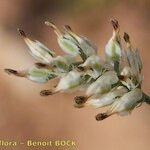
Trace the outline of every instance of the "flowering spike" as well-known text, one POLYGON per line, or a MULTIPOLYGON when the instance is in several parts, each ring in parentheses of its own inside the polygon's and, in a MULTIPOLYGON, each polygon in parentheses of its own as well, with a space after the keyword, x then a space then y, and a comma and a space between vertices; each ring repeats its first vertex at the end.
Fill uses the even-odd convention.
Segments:
POLYGON ((143 80, 142 69, 142 63, 138 49, 134 49, 131 44, 129 35, 125 32, 123 37, 126 44, 126 50, 122 49, 120 34, 120 26, 117 20, 114 19, 110 21, 113 28, 113 33, 105 48, 106 59, 102 60, 97 54, 97 48, 86 38, 75 33, 74 32, 69 25, 65 25, 63 31, 60 31, 54 23, 46 21, 45 24, 53 29, 57 36, 57 41, 60 47, 63 51, 69 55, 60 56, 56 56, 54 52, 50 50, 40 42, 35 40, 35 41, 28 38, 23 30, 18 29, 19 34, 21 35, 28 46, 33 57, 39 61, 33 65, 34 66, 26 70, 19 71, 11 69, 5 69, 5 72, 19 77, 23 77, 35 82, 40 83, 45 83, 56 77, 60 80, 55 87, 51 90, 44 90, 40 92, 40 96, 46 96, 51 95, 62 92, 67 92, 76 90, 81 91, 81 90, 86 92, 81 96, 76 96, 74 99, 74 107, 79 108, 89 106, 93 106, 96 108, 108 107, 106 112, 97 114, 95 117, 98 122, 105 119, 112 115, 117 114, 123 116, 131 113, 133 109, 137 107, 144 102, 150 105, 150 97, 142 91, 141 85, 143 80), (75 56, 78 56, 79 54, 82 60, 77 61, 75 56))

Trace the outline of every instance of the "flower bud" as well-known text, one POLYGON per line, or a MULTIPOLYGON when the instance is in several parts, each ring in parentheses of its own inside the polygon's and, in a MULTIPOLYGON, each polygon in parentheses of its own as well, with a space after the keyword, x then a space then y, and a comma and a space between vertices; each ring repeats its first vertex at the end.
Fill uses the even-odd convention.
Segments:
POLYGON ((91 76, 91 77, 95 79, 99 76, 100 76, 102 72, 103 64, 104 64, 102 60, 100 60, 100 57, 95 55, 88 57, 84 63, 78 66, 81 67, 82 67, 86 69, 87 70, 86 73, 91 76))
POLYGON ((53 59, 51 63, 51 64, 56 67, 54 69, 56 73, 60 76, 62 76, 69 72, 72 65, 75 61, 76 60, 72 57, 68 56, 58 56, 54 58, 53 59))
POLYGON ((123 115, 129 114, 134 108, 139 106, 143 101, 150 105, 150 97, 141 90, 141 85, 143 80, 142 69, 142 64, 140 56, 138 50, 133 48, 131 44, 129 35, 126 33, 124 33, 124 38, 126 45, 126 49, 122 49, 120 37, 120 28, 117 20, 113 19, 111 23, 113 27, 113 34, 105 48, 106 58, 103 62, 97 54, 97 48, 86 38, 76 34, 72 30, 70 26, 66 25, 62 33, 53 23, 49 22, 44 23, 49 26, 53 29, 57 36, 57 40, 59 45, 65 53, 69 54, 69 56, 55 56, 55 53, 38 41, 33 41, 27 37, 23 30, 18 29, 19 32, 28 46, 33 57, 41 62, 38 62, 32 67, 26 70, 19 71, 11 69, 5 69, 6 73, 20 77, 23 77, 35 82, 40 83, 45 83, 49 80, 57 77, 60 79, 57 85, 53 89, 47 90, 42 90, 40 93, 41 96, 46 96, 55 94, 61 92, 67 92, 74 89, 86 91, 85 95, 77 96, 74 99, 74 107, 81 108, 85 106, 94 106, 95 108, 99 108, 107 106, 110 106, 106 112, 97 114, 95 117, 97 121, 103 120, 114 114, 123 115), (79 61, 75 61, 75 56, 79 55, 83 59, 79 61))
POLYGON ((80 48, 78 46, 76 41, 68 34, 66 35, 63 33, 51 22, 46 21, 45 23, 46 25, 51 27, 51 29, 52 27, 57 36, 57 40, 60 47, 64 52, 70 55, 75 56, 79 55, 80 48))
POLYGON ((126 55, 127 55, 126 58, 127 56, 128 65, 131 69, 132 71, 133 77, 134 75, 135 81, 136 79, 138 83, 139 82, 140 85, 141 83, 143 78, 141 74, 142 66, 142 62, 140 57, 139 52, 137 49, 133 49, 133 48, 130 41, 129 36, 127 33, 124 33, 124 39, 126 43, 127 48, 126 55))
POLYGON ((88 57, 84 63, 79 66, 86 67, 92 67, 97 69, 101 68, 103 64, 102 60, 100 60, 100 57, 96 55, 91 55, 93 56, 88 57))
POLYGON ((44 45, 38 41, 37 40, 33 41, 28 38, 23 30, 18 29, 18 30, 20 34, 24 39, 24 40, 28 46, 30 50, 31 51, 29 51, 32 56, 39 61, 45 63, 50 63, 55 54, 54 52, 50 50, 44 45))
POLYGON ((121 75, 127 77, 132 77, 133 75, 132 69, 128 66, 125 66, 121 72, 121 75))
POLYGON ((5 72, 9 73, 7 74, 12 74, 19 77, 23 77, 28 79, 34 82, 41 83, 45 83, 49 80, 57 76, 49 69, 41 68, 40 69, 34 66, 34 67, 31 68, 27 70, 19 71, 14 70, 10 69, 5 69, 5 72))
POLYGON ((47 81, 56 77, 55 73, 51 70, 49 69, 44 68, 40 68, 40 69, 36 67, 32 67, 32 68, 28 70, 27 78, 32 81, 40 83, 46 83, 47 81))
POLYGON ((119 29, 120 31, 118 21, 114 20, 111 21, 111 22, 113 26, 114 30, 113 29, 113 34, 111 38, 108 42, 105 48, 105 50, 106 56, 109 61, 119 61, 120 57, 121 57, 122 53, 120 42, 119 29))
POLYGON ((97 53, 97 47, 90 41, 85 37, 81 36, 79 36, 73 32, 71 28, 69 27, 71 26, 66 25, 65 27, 66 33, 70 34, 75 40, 76 38, 76 40, 78 43, 80 47, 88 58, 89 56, 93 55, 96 55, 97 53))
POLYGON ((58 43, 62 50, 66 53, 73 56, 77 56, 81 53, 80 52, 79 53, 80 49, 77 44, 72 41, 68 38, 65 38, 62 36, 58 38, 58 43))

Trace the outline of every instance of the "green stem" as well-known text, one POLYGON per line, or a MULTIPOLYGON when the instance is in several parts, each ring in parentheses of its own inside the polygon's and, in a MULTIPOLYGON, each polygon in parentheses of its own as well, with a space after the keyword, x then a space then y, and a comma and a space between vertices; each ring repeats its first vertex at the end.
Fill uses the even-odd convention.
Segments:
POLYGON ((119 61, 116 61, 115 59, 114 64, 114 69, 117 73, 119 76, 119 61))
POLYGON ((146 95, 148 94, 143 93, 143 98, 144 102, 147 102, 145 103, 150 104, 150 96, 146 95))
POLYGON ((81 48, 80 48, 79 52, 80 50, 80 56, 82 59, 84 63, 87 58, 86 54, 85 54, 81 48))

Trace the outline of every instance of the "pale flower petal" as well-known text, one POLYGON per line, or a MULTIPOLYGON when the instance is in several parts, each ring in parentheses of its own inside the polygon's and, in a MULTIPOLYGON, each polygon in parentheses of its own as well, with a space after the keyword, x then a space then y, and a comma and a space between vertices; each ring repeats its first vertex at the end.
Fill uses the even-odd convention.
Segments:
POLYGON ((62 50, 66 53, 70 55, 75 56, 79 55, 80 53, 80 51, 79 53, 80 49, 76 43, 72 42, 73 41, 67 38, 63 38, 65 37, 61 36, 59 37, 58 38, 58 43, 62 50))
POLYGON ((117 76, 116 72, 112 71, 109 71, 105 73, 101 76, 93 83, 90 85, 86 92, 86 95, 90 96, 91 95, 99 93, 103 93, 108 92, 111 88, 111 86, 119 81, 118 77, 117 76))
POLYGON ((114 41, 113 39, 110 39, 105 48, 106 58, 107 56, 108 60, 113 60, 111 61, 119 60, 120 56, 121 58, 121 54, 122 54, 120 45, 116 42, 118 41, 114 41))
POLYGON ((97 53, 97 48, 90 40, 85 37, 81 36, 79 36, 75 33, 73 32, 70 26, 66 25, 65 28, 67 34, 71 35, 74 39, 76 42, 77 40, 78 45, 82 50, 87 57, 94 55, 98 54, 97 53))
POLYGON ((70 71, 67 75, 61 78, 56 88, 56 91, 64 91, 69 90, 75 88, 81 84, 81 79, 82 81, 81 74, 79 72, 75 71, 70 71))

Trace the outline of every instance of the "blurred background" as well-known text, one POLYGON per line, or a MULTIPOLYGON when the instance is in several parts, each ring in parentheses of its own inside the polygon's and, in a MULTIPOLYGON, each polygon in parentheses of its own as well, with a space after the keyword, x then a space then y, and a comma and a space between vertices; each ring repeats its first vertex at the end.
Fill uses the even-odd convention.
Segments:
MULTIPOLYGON (((134 110, 131 116, 123 117, 114 116, 101 122, 96 122, 94 116, 102 110, 92 108, 76 109, 73 106, 73 97, 81 93, 65 94, 60 94, 49 97, 40 97, 39 92, 43 89, 49 89, 58 82, 54 80, 46 84, 37 84, 24 79, 6 75, 3 70, 4 68, 25 69, 32 65, 36 61, 29 55, 27 46, 25 44, 18 34, 16 29, 19 28, 23 29, 31 38, 36 39, 42 42, 50 48, 55 50, 57 54, 63 54, 57 44, 56 37, 51 29, 44 25, 44 20, 50 20, 54 22, 60 27, 66 24, 70 25, 76 33, 78 33, 87 37, 97 45, 99 49, 99 55, 103 55, 104 47, 112 33, 112 28, 109 22, 112 17, 118 19, 121 27, 121 36, 125 30, 130 34, 133 45, 139 48, 143 62, 144 69, 143 70, 144 77, 143 90, 149 94, 150 88, 149 80, 150 74, 149 67, 150 63, 149 59, 150 55, 149 49, 150 29, 150 0, 128 0, 124 1, 116 0, 35 0, 0 0, 0 139, 25 141, 26 139, 43 140, 55 140, 64 139, 75 140, 78 146, 71 148, 55 148, 43 148, 49 150, 65 150, 69 149, 88 150, 135 150, 149 150, 150 146, 149 142, 150 136, 150 106, 144 104, 139 108, 134 110)), ((16 146, 14 150, 26 150, 26 146, 16 146)), ((1 148, 4 149, 13 149, 11 148, 1 148)), ((42 149, 42 148, 34 148, 37 149, 42 149)))

